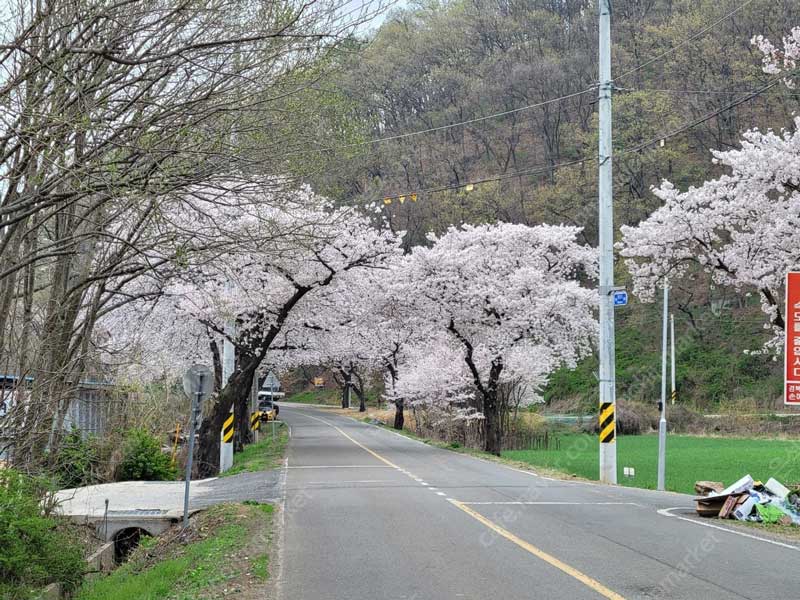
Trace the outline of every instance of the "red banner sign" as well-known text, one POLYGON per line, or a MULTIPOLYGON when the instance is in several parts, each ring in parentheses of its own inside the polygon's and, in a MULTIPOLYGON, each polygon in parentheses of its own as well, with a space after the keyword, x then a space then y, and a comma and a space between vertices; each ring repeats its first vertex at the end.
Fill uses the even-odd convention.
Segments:
POLYGON ((784 402, 788 405, 800 405, 800 272, 789 272, 786 277, 785 332, 785 385, 784 402))

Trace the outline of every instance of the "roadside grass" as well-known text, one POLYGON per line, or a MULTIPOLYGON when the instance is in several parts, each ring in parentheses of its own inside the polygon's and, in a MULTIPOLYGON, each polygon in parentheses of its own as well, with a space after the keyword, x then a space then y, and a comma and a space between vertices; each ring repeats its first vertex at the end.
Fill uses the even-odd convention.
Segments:
MULTIPOLYGON (((694 483, 699 480, 720 481, 727 485, 750 473, 755 479, 765 481, 772 477, 786 485, 800 484, 800 440, 749 438, 728 438, 669 434, 667 441, 666 488, 671 491, 694 494, 694 483)), ((498 457, 480 450, 421 437, 408 430, 396 431, 387 424, 381 424, 387 429, 433 446, 519 467, 536 467, 538 473, 564 478, 578 478, 596 482, 599 477, 599 445, 596 436, 576 433, 562 433, 555 435, 560 441, 559 450, 527 450, 505 451, 498 457)), ((618 465, 618 481, 619 485, 649 489, 656 489, 658 440, 657 435, 621 436, 617 437, 618 465), (636 477, 628 478, 623 476, 623 467, 634 467, 636 477)), ((377 411, 369 411, 359 419, 368 423, 373 419, 388 423, 377 411)), ((337 413, 356 418, 342 411, 332 410, 337 413)))
MULTIPOLYGON (((315 388, 296 393, 283 399, 284 402, 308 404, 313 404, 336 407, 341 407, 341 389, 321 388, 315 388)), ((365 402, 368 407, 375 407, 381 405, 381 398, 377 389, 367 389, 365 393, 365 402)), ((351 405, 358 408, 359 398, 353 393, 351 397, 351 405)))
POLYGON ((755 522, 741 521, 723 521, 727 525, 732 525, 749 530, 757 530, 752 533, 767 532, 779 538, 783 538, 787 541, 795 543, 800 539, 800 527, 792 525, 772 524, 767 524, 755 522))
POLYGON ((233 465, 229 470, 220 474, 220 478, 246 472, 254 472, 277 468, 280 464, 288 442, 288 428, 284 422, 276 420, 274 441, 271 433, 272 423, 261 423, 261 435, 263 439, 257 443, 246 446, 243 451, 234 454, 233 465))
MULTIPOLYGON (((773 477, 787 485, 800 482, 800 441, 705 437, 670 435, 667 440, 666 489, 692 495, 695 482, 699 480, 721 481, 727 485, 747 474, 763 481, 773 477)), ((523 450, 502 452, 503 457, 592 480, 598 479, 598 443, 596 437, 586 434, 566 434, 559 437, 561 441, 559 450, 523 450)), ((656 488, 658 440, 656 435, 622 436, 617 438, 618 464, 618 482, 623 485, 651 489, 656 488), (635 478, 627 478, 623 476, 623 467, 635 467, 635 478)))
POLYGON ((262 538, 270 530, 273 510, 271 505, 249 503, 220 505, 193 516, 187 542, 181 530, 174 530, 157 540, 148 540, 136 549, 129 560, 106 577, 85 583, 73 600, 157 600, 162 599, 183 600, 218 597, 226 589, 246 589, 251 580, 262 582, 268 579, 268 559, 262 549, 247 548, 256 533, 262 538))
POLYGON ((288 402, 308 404, 315 404, 337 406, 341 406, 340 392, 336 389, 321 388, 317 389, 306 390, 292 395, 285 398, 284 401, 288 402))

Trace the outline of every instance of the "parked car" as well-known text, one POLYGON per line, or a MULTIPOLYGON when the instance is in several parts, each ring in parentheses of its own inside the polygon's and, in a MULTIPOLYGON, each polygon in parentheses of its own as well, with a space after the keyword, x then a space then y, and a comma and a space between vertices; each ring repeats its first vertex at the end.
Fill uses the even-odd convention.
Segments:
POLYGON ((263 399, 259 401, 258 410, 262 413, 261 417, 262 421, 267 421, 276 420, 278 416, 279 412, 279 406, 270 399, 263 399))

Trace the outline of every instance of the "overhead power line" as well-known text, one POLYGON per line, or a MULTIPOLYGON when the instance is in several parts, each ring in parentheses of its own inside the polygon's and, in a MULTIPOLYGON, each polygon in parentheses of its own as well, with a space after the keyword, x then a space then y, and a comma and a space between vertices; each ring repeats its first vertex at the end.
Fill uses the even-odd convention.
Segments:
POLYGON ((762 94, 766 91, 779 84, 781 79, 776 77, 771 82, 728 104, 676 129, 662 135, 655 137, 648 141, 640 144, 633 148, 623 151, 622 154, 626 154, 636 152, 667 139, 674 137, 684 132, 700 125, 727 111, 740 105, 762 94))
MULTIPOLYGON (((336 145, 331 147, 322 147, 309 150, 302 150, 288 153, 284 156, 299 156, 317 153, 330 152, 406 139, 417 136, 451 129, 506 116, 574 98, 597 90, 598 85, 594 84, 587 89, 558 97, 508 110, 434 127, 357 142, 336 145)), ((747 0, 734 9, 690 36, 678 44, 673 46, 654 57, 614 78, 621 79, 654 63, 692 42, 742 10, 755 0, 747 0)))
MULTIPOLYGON (((754 93, 758 91, 753 89, 747 90, 719 90, 697 89, 674 89, 652 88, 642 87, 632 88, 615 86, 615 91, 632 92, 648 92, 669 94, 678 95, 737 95, 754 93)), ((782 96, 793 97, 799 97, 800 93, 792 93, 787 91, 781 94, 782 96)))
POLYGON ((672 53, 696 40, 704 35, 751 4, 755 0, 747 0, 734 9, 710 24, 706 26, 682 41, 636 67, 622 73, 614 78, 616 80, 622 79, 652 64, 661 60, 672 53))
MULTIPOLYGON (((399 194, 384 196, 384 204, 391 204, 394 200, 407 199, 415 202, 419 196, 425 194, 430 194, 459 189, 466 189, 470 192, 472 187, 485 183, 494 182, 517 177, 544 173, 579 164, 596 161, 598 157, 594 155, 552 165, 539 165, 520 170, 468 181, 463 183, 421 189, 399 194)), ((633 147, 615 152, 612 158, 639 152, 647 148, 677 136, 706 122, 721 114, 758 96, 780 83, 782 76, 775 78, 760 88, 752 91, 726 105, 673 130, 667 131, 633 147)))
POLYGON ((594 85, 584 90, 565 95, 540 102, 482 116, 434 127, 383 137, 374 138, 360 142, 340 144, 330 147, 324 147, 308 150, 287 153, 286 156, 304 155, 321 152, 329 152, 405 139, 421 135, 442 131, 506 116, 574 98, 596 90, 598 86, 594 85))

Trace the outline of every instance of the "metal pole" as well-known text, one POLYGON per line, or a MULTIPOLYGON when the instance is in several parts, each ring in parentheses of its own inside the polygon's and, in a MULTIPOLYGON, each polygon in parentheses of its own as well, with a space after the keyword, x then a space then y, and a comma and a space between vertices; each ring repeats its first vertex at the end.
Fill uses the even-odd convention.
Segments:
POLYGON ((666 435, 666 396, 667 374, 668 316, 668 300, 669 288, 668 283, 665 279, 664 286, 663 307, 662 342, 662 373, 660 410, 659 429, 658 469, 657 476, 657 490, 665 490, 665 465, 666 435))
POLYGON ((675 361, 676 360, 675 353, 676 353, 675 344, 674 314, 670 314, 670 333, 671 343, 670 341, 671 349, 671 404, 674 405, 676 401, 677 395, 676 384, 675 361))
POLYGON ((599 7, 599 207, 599 314, 600 321, 599 342, 599 398, 602 417, 604 407, 610 407, 611 417, 614 422, 613 435, 600 438, 599 464, 600 480, 607 483, 617 483, 617 474, 615 400, 615 352, 613 300, 611 296, 613 285, 613 202, 612 159, 612 95, 613 83, 611 79, 611 22, 610 0, 600 0, 599 7))
MULTIPOLYGON (((202 399, 202 392, 198 391, 193 396, 190 413, 189 440, 188 453, 185 476, 184 506, 183 515, 183 526, 184 530, 188 526, 189 510, 190 485, 192 470, 195 435, 196 424, 198 408, 202 399)), ((198 389, 202 391, 204 376, 201 372, 199 375, 199 382, 198 389)))

